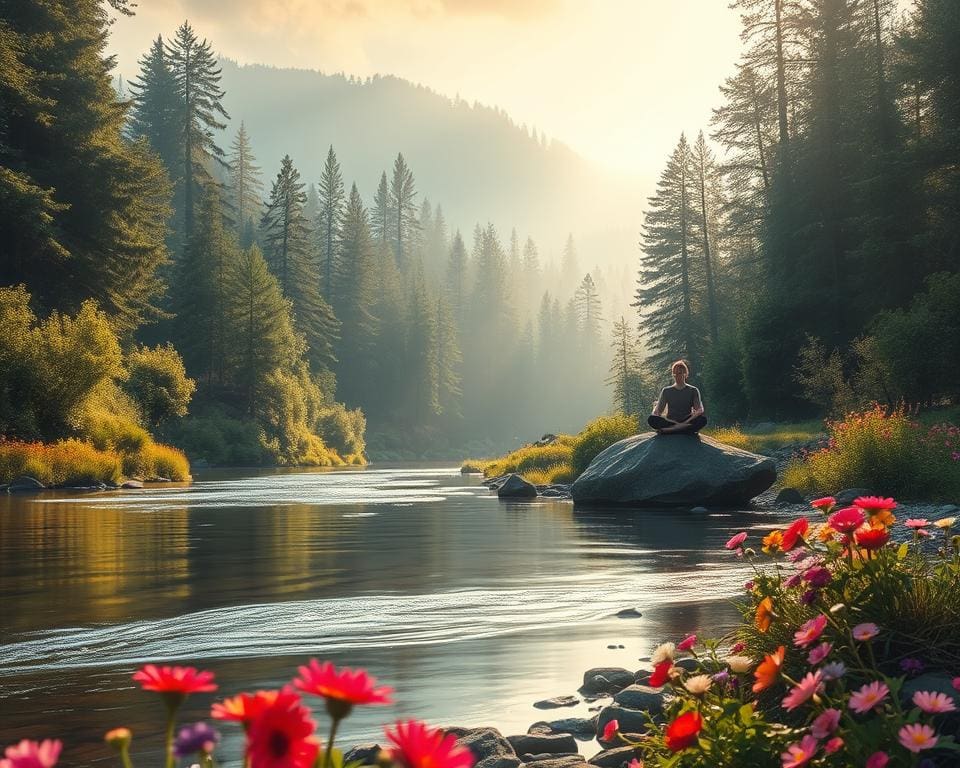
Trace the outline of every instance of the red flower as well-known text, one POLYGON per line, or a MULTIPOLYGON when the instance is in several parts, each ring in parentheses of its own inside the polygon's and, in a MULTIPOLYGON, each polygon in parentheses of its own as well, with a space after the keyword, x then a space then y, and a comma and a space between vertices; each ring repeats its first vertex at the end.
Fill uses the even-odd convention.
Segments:
POLYGON ((799 518, 784 532, 781 546, 783 551, 790 551, 795 547, 798 541, 804 537, 809 528, 809 521, 805 518, 799 518))
POLYGON ((653 667, 654 671, 650 676, 647 684, 651 687, 662 687, 670 678, 670 671, 673 665, 672 659, 667 659, 653 667))
POLYGON ((857 530, 853 536, 858 546, 870 551, 882 548, 888 541, 890 537, 889 531, 885 528, 878 528, 866 527, 857 530))
POLYGON ((810 503, 812 507, 819 510, 825 514, 829 514, 836 505, 836 498, 829 496, 814 500, 810 503))
POLYGON ((665 746, 673 752, 679 752, 693 744, 703 727, 703 722, 700 714, 694 711, 690 711, 681 715, 668 725, 665 731, 665 746))
POLYGON ((62 747, 62 742, 58 740, 46 740, 39 742, 25 739, 14 745, 8 746, 5 750, 5 759, 0 759, 0 767, 5 768, 51 768, 57 763, 62 747))
POLYGON ((603 730, 602 737, 604 741, 612 741, 619 730, 619 720, 613 719, 606 724, 603 730))
POLYGON ((393 745, 389 751, 393 760, 406 768, 472 768, 475 761, 472 753, 468 748, 457 745, 457 738, 452 734, 446 735, 439 729, 432 728, 421 722, 411 720, 404 722, 397 722, 393 729, 386 728, 385 733, 393 745))
POLYGON ((258 691, 254 694, 243 693, 231 698, 227 698, 222 702, 213 703, 211 710, 211 717, 220 720, 247 723, 255 717, 265 708, 275 702, 280 692, 276 691, 258 691))
POLYGON ((274 701, 263 707, 249 723, 246 752, 251 768, 312 768, 319 752, 320 744, 315 735, 315 724, 310 718, 310 711, 301 704, 299 696, 290 689, 284 689, 278 693, 274 701))
POLYGON ((687 652, 691 650, 695 646, 697 638, 697 634, 691 634, 679 643, 676 647, 677 650, 687 652))
POLYGON ((213 673, 208 671, 199 671, 193 667, 169 666, 158 667, 153 664, 148 664, 133 674, 132 679, 140 683, 143 690, 184 695, 202 692, 211 692, 217 690, 213 673))
POLYGON ((828 524, 835 530, 839 532, 848 534, 854 531, 862 525, 865 519, 862 511, 855 506, 851 506, 840 510, 832 515, 828 519, 828 524))
POLYGON ((347 703, 351 705, 360 704, 392 704, 391 695, 393 691, 389 686, 375 687, 376 679, 368 674, 365 670, 345 668, 338 671, 331 662, 327 661, 321 664, 315 659, 311 659, 309 665, 299 667, 300 676, 293 681, 296 687, 304 692, 347 703))
POLYGON ((897 504, 893 498, 887 498, 875 496, 858 497, 854 501, 854 506, 871 514, 881 511, 890 511, 896 508, 897 504))

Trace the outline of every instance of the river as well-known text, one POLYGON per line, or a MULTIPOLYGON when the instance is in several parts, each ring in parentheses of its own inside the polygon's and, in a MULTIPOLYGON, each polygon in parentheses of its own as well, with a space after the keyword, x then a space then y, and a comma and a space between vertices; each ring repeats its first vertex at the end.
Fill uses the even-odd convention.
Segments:
MULTIPOLYGON (((356 710, 341 728, 341 745, 379 740, 381 723, 412 716, 440 725, 496 725, 504 734, 524 732, 536 720, 591 715, 588 705, 544 712, 532 707, 536 700, 575 692, 590 666, 640 667, 656 643, 695 631, 717 634, 737 621, 731 602, 749 573, 722 545, 736 530, 770 526, 770 513, 749 511, 702 514, 662 510, 576 510, 565 501, 501 502, 473 477, 462 477, 454 466, 373 466, 346 471, 212 470, 198 473, 194 483, 126 491, 0 496, 0 746, 22 738, 60 737, 65 743, 62 766, 113 761, 101 739, 105 730, 122 724, 134 730, 133 756, 143 765, 159 764, 162 707, 155 695, 139 691, 129 676, 144 661, 190 664, 215 671, 222 695, 282 685, 310 657, 363 667, 397 690, 394 706, 356 710), (617 611, 635 606, 641 618, 617 618, 617 611)), ((236 762, 243 744, 238 730, 224 725, 220 758, 236 762)), ((211 695, 190 698, 183 714, 188 721, 206 716, 211 695)))

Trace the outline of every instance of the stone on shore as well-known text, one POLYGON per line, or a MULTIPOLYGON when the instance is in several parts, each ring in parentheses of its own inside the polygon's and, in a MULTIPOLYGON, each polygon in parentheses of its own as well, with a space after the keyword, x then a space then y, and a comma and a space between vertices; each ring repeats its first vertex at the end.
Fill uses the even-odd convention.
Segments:
POLYGON ((613 694, 632 684, 635 679, 635 674, 627 669, 614 667, 601 667, 587 670, 583 677, 583 684, 580 690, 584 693, 591 694, 613 694))
POLYGON ((358 762, 364 765, 371 765, 375 764, 377 756, 381 750, 381 745, 374 743, 366 743, 351 747, 344 753, 343 760, 344 765, 348 764, 358 762))
POLYGON ((520 756, 527 768, 590 768, 583 756, 577 754, 564 756, 550 755, 526 755, 520 756))
POLYGON ((540 735, 536 734, 522 734, 505 737, 517 755, 550 753, 551 754, 575 754, 579 750, 573 735, 565 734, 540 735))
POLYGON ((24 492, 45 490, 45 486, 38 479, 24 475, 14 478, 6 489, 11 492, 24 492))
POLYGON ((646 711, 655 719, 661 716, 663 712, 664 696, 663 691, 640 684, 634 684, 624 689, 614 696, 615 704, 633 710, 646 711))
POLYGON ((519 475, 515 474, 511 474, 501 486, 497 490, 498 497, 503 498, 533 498, 537 496, 537 490, 536 486, 526 480, 519 475))
POLYGON ((571 490, 574 502, 584 505, 667 506, 735 506, 745 504, 768 489, 776 481, 776 467, 772 459, 732 447, 702 435, 659 435, 648 431, 625 439, 610 446, 600 453, 574 483, 571 490))
POLYGON ((533 706, 538 709, 550 709, 575 706, 581 702, 577 697, 570 695, 563 695, 535 702, 533 706))
POLYGON ((510 744, 496 728, 472 728, 451 727, 444 730, 457 736, 457 743, 470 749, 476 761, 473 768, 517 768, 522 763, 510 744))
POLYGON ((804 504, 805 500, 802 494, 797 489, 790 487, 785 487, 780 490, 774 500, 774 504, 786 504, 790 505, 799 504, 804 504))
POLYGON ((145 486, 141 480, 130 479, 123 482, 120 487, 123 489, 141 489, 145 486))
POLYGON ((619 730, 623 733, 641 733, 645 731, 649 720, 645 711, 626 707, 618 704, 613 704, 602 709, 597 719, 596 730, 598 737, 602 737, 603 730, 610 721, 617 720, 619 724, 619 730))
POLYGON ((603 768, 619 768, 628 763, 635 757, 637 757, 637 753, 634 747, 626 746, 604 750, 591 757, 588 761, 589 764, 603 768))
POLYGON ((582 718, 564 718, 548 722, 540 721, 531 725, 528 730, 528 734, 539 735, 569 734, 580 740, 592 740, 596 734, 596 716, 590 719, 582 718))

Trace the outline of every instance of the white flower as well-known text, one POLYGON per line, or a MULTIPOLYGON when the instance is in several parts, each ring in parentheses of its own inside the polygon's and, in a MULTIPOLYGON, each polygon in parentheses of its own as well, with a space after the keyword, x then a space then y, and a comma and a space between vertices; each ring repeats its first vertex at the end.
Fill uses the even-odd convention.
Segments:
POLYGON ((733 655, 726 658, 725 661, 733 673, 746 673, 753 667, 754 663, 752 659, 748 657, 739 655, 733 655))
POLYGON ((660 644, 657 648, 656 648, 651 658, 651 663, 655 666, 663 662, 668 659, 673 662, 675 650, 675 644, 671 642, 660 644))
POLYGON ((708 691, 711 686, 712 681, 709 675, 703 674, 690 677, 684 682, 684 686, 688 692, 696 696, 702 695, 708 691))

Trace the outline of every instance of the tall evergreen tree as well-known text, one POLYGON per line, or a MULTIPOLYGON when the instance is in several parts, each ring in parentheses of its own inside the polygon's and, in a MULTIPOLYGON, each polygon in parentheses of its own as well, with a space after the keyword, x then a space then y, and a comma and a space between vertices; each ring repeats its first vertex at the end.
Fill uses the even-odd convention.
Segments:
POLYGON ((402 272, 406 270, 411 253, 411 246, 418 229, 416 205, 415 201, 416 195, 415 181, 412 172, 401 154, 398 154, 394 164, 392 180, 390 186, 389 209, 392 215, 391 238, 398 266, 402 272))
POLYGON ((447 271, 447 289, 453 313, 457 321, 458 326, 462 331, 464 323, 467 305, 466 299, 468 258, 462 237, 457 229, 450 250, 447 271))
POLYGON ((601 313, 601 301, 591 274, 587 272, 576 291, 574 297, 580 332, 585 341, 589 344, 599 340, 600 335, 601 313))
POLYGON ((719 300, 716 285, 715 268, 714 263, 717 259, 718 222, 717 218, 722 205, 721 201, 722 193, 718 167, 712 153, 705 140, 701 131, 691 151, 694 190, 696 227, 699 231, 700 249, 702 258, 706 288, 706 300, 710 343, 715 344, 719 336, 719 300))
POLYGON ((580 274, 580 270, 578 258, 573 236, 571 232, 568 236, 561 257, 561 278, 564 284, 565 289, 569 289, 576 285, 580 274))
POLYGON ((181 177, 182 164, 178 162, 180 155, 181 111, 176 82, 165 49, 162 37, 158 35, 148 52, 139 59, 140 71, 139 78, 129 82, 132 104, 128 132, 132 138, 144 137, 160 158, 173 181, 178 181, 181 177))
POLYGON ((371 214, 371 229, 375 240, 379 243, 390 243, 392 238, 394 215, 391 205, 390 189, 386 173, 383 171, 378 185, 371 214))
POLYGON ((406 347, 406 364, 404 368, 408 393, 408 414, 413 416, 413 424, 425 424, 439 412, 437 366, 436 319, 427 292, 421 266, 419 262, 414 268, 409 296, 406 347))
POLYGON ((664 368, 673 359, 684 356, 698 369, 704 344, 695 295, 700 286, 699 273, 691 253, 691 246, 695 236, 691 208, 690 147, 682 135, 660 178, 656 193, 650 200, 645 217, 641 247, 640 270, 635 306, 639 307, 643 332, 648 342, 653 364, 664 368))
POLYGON ((119 330, 129 331, 158 313, 154 302, 162 289, 155 270, 167 258, 164 238, 170 188, 162 168, 145 142, 128 143, 123 136, 128 105, 117 100, 111 77, 113 59, 105 54, 109 20, 104 6, 97 0, 32 3, 6 0, 0 4, 0 136, 0 285, 24 283, 41 308, 75 312, 86 299, 94 298, 119 330))
POLYGON ((180 107, 181 153, 183 188, 183 235, 186 242, 192 238, 196 196, 201 187, 213 181, 205 164, 211 160, 221 161, 224 153, 215 140, 215 132, 226 128, 219 118, 230 118, 221 102, 225 94, 220 88, 221 72, 210 42, 198 38, 189 23, 185 21, 178 29, 172 42, 165 48, 175 80, 180 107))
POLYGON ((623 316, 614 323, 611 346, 614 352, 606 382, 613 386, 613 402, 619 412, 630 415, 641 413, 645 408, 645 390, 642 372, 642 360, 635 338, 623 316))
POLYGON ((252 243, 251 236, 254 228, 251 223, 259 220, 263 205, 262 201, 263 187, 260 167, 256 165, 256 161, 244 123, 242 121, 232 144, 228 162, 230 181, 230 192, 229 196, 234 212, 236 224, 236 236, 242 247, 249 247, 252 243))
POLYGON ((345 200, 345 192, 339 163, 332 145, 329 148, 319 184, 319 205, 318 226, 320 262, 322 274, 322 290, 324 298, 329 304, 334 302, 333 294, 338 266, 337 237, 341 223, 345 200))
POLYGON ((456 419, 461 417, 462 377, 461 369, 462 359, 456 326, 449 304, 441 293, 437 298, 435 340, 435 357, 437 376, 437 403, 440 414, 456 419))
POLYGON ((320 294, 319 272, 310 242, 311 234, 303 212, 306 196, 300 175, 289 156, 284 156, 260 225, 266 258, 278 281, 283 295, 291 301, 295 327, 305 337, 308 347, 308 358, 315 373, 332 370, 335 361, 334 348, 339 332, 339 324, 330 306, 320 294))

